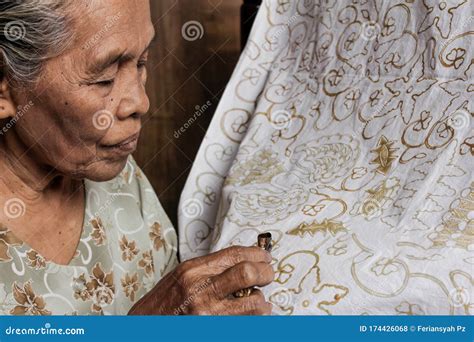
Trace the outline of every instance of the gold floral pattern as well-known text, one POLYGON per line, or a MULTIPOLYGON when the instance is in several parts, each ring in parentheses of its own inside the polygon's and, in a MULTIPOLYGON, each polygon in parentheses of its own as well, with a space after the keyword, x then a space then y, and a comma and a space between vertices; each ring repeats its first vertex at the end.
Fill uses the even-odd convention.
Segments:
POLYGON ((276 175, 284 172, 284 168, 279 162, 277 154, 273 153, 269 150, 263 150, 255 155, 249 160, 242 163, 237 163, 232 173, 226 180, 226 184, 231 184, 244 185, 256 183, 267 183, 276 175))
POLYGON ((324 236, 329 232, 333 237, 339 232, 343 232, 347 231, 342 222, 324 219, 322 222, 315 221, 311 223, 302 223, 295 228, 287 232, 287 234, 292 235, 297 235, 303 237, 306 233, 313 236, 318 232, 322 232, 324 236))
POLYGON ((394 200, 400 188, 400 180, 396 176, 382 181, 374 187, 365 190, 365 196, 364 200, 360 202, 356 202, 351 213, 354 215, 362 215, 366 220, 370 221, 383 215, 384 211, 394 200))
POLYGON ((154 262, 152 254, 152 250, 142 253, 142 258, 139 260, 138 265, 139 267, 144 269, 146 274, 150 277, 154 272, 154 262))
POLYGON ((126 273, 124 278, 121 279, 121 283, 123 290, 128 298, 133 302, 135 301, 135 294, 138 290, 140 288, 140 284, 138 280, 138 274, 134 273, 131 277, 129 273, 126 273))
POLYGON ((90 299, 93 291, 93 286, 92 282, 88 282, 86 279, 84 272, 83 274, 76 278, 73 278, 73 284, 74 298, 79 299, 83 300, 81 301, 86 301, 90 299))
POLYGON ((178 211, 181 261, 232 245, 253 245, 258 233, 266 231, 279 232, 281 237, 271 252, 278 279, 261 290, 274 304, 275 314, 346 314, 457 315, 472 313, 471 301, 465 301, 472 279, 467 277, 474 264, 473 184, 474 126, 474 64, 473 2, 468 0, 318 1, 296 0, 283 2, 267 1, 261 6, 246 48, 222 98, 193 166, 181 196, 203 202, 202 210, 195 216, 186 215, 182 203, 178 211), (204 202, 208 189, 212 189, 213 201, 204 202), (455 272, 456 285, 447 277, 455 272), (225 151, 226 158, 216 157, 225 151))
POLYGON ((371 271, 375 273, 378 276, 386 276, 399 270, 399 265, 394 259, 382 258, 378 260, 377 260, 373 266, 371 267, 371 271))
POLYGON ((31 280, 22 285, 19 285, 15 282, 13 285, 13 295, 15 300, 17 304, 10 312, 10 314, 15 315, 51 315, 51 312, 46 309, 46 303, 42 296, 36 295, 32 287, 31 280))
POLYGON ((469 188, 464 191, 464 195, 452 202, 449 210, 443 218, 443 222, 437 227, 435 232, 429 234, 429 238, 433 243, 433 248, 442 248, 447 247, 462 248, 473 252, 474 250, 474 182, 472 182, 469 188))
POLYGON ((93 273, 91 277, 91 282, 93 291, 93 295, 95 296, 96 303, 101 304, 103 303, 108 304, 112 302, 115 289, 112 271, 106 274, 101 268, 100 262, 93 268, 93 273))
POLYGON ((0 224, 0 262, 6 262, 12 260, 12 258, 9 252, 9 247, 21 246, 23 242, 19 239, 10 231, 7 228, 0 224))
POLYGON ((92 300, 91 310, 98 313, 103 313, 103 307, 112 303, 114 298, 115 290, 114 280, 112 271, 105 273, 102 269, 101 264, 97 263, 94 267, 90 276, 90 280, 86 282, 86 278, 84 274, 82 274, 77 278, 73 278, 73 285, 74 297, 79 298, 84 301, 92 300))
POLYGON ((155 221, 151 227, 151 231, 149 234, 150 239, 153 241, 153 245, 155 249, 155 250, 159 250, 164 247, 165 247, 166 250, 166 242, 163 238, 161 234, 161 227, 160 223, 156 222, 155 221))
POLYGON ((369 163, 378 165, 376 171, 382 174, 386 175, 390 169, 394 160, 398 157, 393 153, 399 148, 394 148, 393 146, 395 142, 389 141, 386 137, 382 135, 377 144, 377 147, 370 151, 376 154, 376 157, 369 163))
POLYGON ((105 232, 105 231, 101 218, 99 217, 100 218, 95 218, 90 221, 91 225, 92 225, 93 229, 90 235, 93 239, 97 246, 101 246, 104 245, 106 237, 105 232))
POLYGON ((400 315, 425 315, 425 313, 421 307, 417 304, 411 304, 406 301, 404 301, 394 309, 400 315))
POLYGON ((39 269, 46 267, 46 262, 45 258, 40 255, 34 250, 29 250, 31 251, 27 252, 28 262, 29 266, 38 270, 39 269))
POLYGON ((134 241, 128 241, 128 240, 125 235, 123 235, 121 241, 119 242, 120 246, 120 248, 122 251, 122 260, 125 261, 131 261, 139 252, 139 251, 136 246, 136 242, 134 241))

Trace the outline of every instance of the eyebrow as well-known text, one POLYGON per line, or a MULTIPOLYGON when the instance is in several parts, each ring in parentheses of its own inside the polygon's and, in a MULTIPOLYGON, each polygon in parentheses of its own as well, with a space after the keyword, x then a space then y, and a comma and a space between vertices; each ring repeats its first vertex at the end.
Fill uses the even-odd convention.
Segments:
MULTIPOLYGON (((97 75, 118 62, 124 62, 132 60, 135 56, 133 54, 124 52, 119 49, 115 49, 105 55, 105 56, 98 59, 91 64, 88 71, 88 74, 93 75, 97 75)), ((153 44, 157 41, 157 36, 155 33, 152 38, 144 50, 142 54, 146 52, 150 47, 153 44)))

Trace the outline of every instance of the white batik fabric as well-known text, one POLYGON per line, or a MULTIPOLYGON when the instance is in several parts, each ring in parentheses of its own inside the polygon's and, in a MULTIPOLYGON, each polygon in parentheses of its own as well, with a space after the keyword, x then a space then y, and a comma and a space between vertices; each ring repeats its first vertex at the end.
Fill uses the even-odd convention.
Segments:
POLYGON ((183 260, 234 245, 254 245, 259 232, 271 232, 275 242, 272 254, 276 280, 263 291, 279 315, 374 314, 422 315, 427 314, 472 314, 474 309, 473 281, 474 249, 474 140, 473 117, 474 33, 473 2, 468 0, 380 1, 265 0, 261 6, 249 40, 223 96, 196 159, 180 201, 179 218, 180 253, 183 260))

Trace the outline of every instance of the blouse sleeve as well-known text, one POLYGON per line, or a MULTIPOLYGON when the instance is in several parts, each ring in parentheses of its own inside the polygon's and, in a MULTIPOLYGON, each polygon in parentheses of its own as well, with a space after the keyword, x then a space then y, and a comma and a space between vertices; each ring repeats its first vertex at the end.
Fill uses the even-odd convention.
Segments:
POLYGON ((165 274, 172 270, 178 265, 177 252, 177 234, 169 218, 163 208, 151 184, 145 175, 138 166, 131 156, 129 162, 130 166, 134 171, 138 188, 142 214, 142 216, 146 226, 150 227, 149 237, 152 247, 153 260, 155 272, 155 283, 159 281, 165 274))

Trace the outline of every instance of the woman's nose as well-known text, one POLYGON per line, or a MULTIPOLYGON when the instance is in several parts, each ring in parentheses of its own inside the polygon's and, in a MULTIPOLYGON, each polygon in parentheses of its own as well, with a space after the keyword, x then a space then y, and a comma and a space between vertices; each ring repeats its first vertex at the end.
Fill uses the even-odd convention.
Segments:
POLYGON ((149 99, 146 93, 144 82, 139 79, 135 79, 132 81, 127 83, 124 88, 123 93, 120 104, 118 109, 117 114, 118 119, 123 120, 131 116, 141 116, 147 113, 149 109, 150 105, 149 99))

